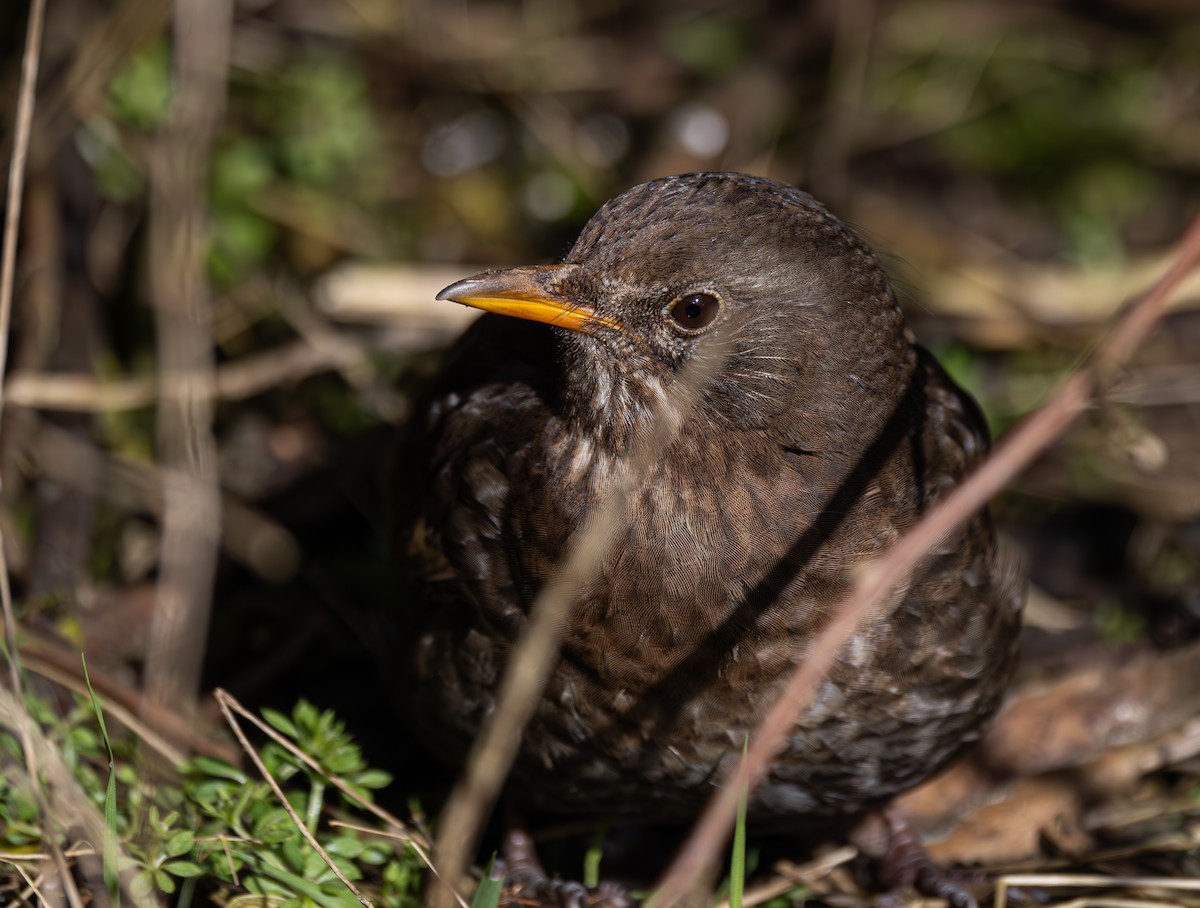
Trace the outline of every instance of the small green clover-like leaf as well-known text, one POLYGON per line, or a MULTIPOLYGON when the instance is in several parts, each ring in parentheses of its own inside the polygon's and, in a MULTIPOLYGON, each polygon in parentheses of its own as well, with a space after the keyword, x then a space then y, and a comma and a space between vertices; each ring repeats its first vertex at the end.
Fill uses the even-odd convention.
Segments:
POLYGON ((390 859, 392 855, 389 851, 374 845, 365 845, 363 851, 358 855, 357 860, 365 864, 375 866, 382 865, 390 859))
POLYGON ((188 767, 193 772, 215 778, 226 779, 241 784, 248 782, 248 776, 240 769, 224 761, 202 756, 192 758, 188 767))
POLYGON ((268 810, 257 818, 253 825, 253 833, 254 837, 268 843, 279 843, 284 842, 296 836, 297 832, 293 821, 286 811, 281 808, 277 807, 268 810))
POLYGON ((300 739, 300 733, 294 724, 284 715, 274 710, 264 708, 260 711, 265 721, 277 730, 294 739, 300 739))
POLYGON ((194 847, 195 838, 193 833, 185 828, 174 832, 168 837, 163 847, 167 855, 175 857, 191 852, 194 847))
POLYGON ((321 724, 323 716, 311 702, 301 698, 293 709, 293 718, 296 724, 310 734, 317 730, 321 724))
POLYGON ((377 769, 368 769, 354 775, 349 781, 356 787, 368 789, 380 789, 385 788, 393 782, 393 776, 385 771, 377 769))
POLYGON ((197 877, 204 873, 204 868, 193 862, 189 861, 172 861, 163 865, 162 869, 168 873, 181 878, 190 878, 197 877))
POLYGON ((135 899, 142 900, 149 898, 154 889, 154 872, 150 870, 142 870, 133 876, 129 884, 130 892, 135 899))
POLYGON ((340 836, 330 841, 322 844, 329 854, 353 859, 361 855, 365 848, 364 842, 350 836, 340 836))
POLYGON ((173 894, 176 889, 176 884, 173 878, 161 868, 154 873, 154 880, 160 890, 167 894, 173 894))

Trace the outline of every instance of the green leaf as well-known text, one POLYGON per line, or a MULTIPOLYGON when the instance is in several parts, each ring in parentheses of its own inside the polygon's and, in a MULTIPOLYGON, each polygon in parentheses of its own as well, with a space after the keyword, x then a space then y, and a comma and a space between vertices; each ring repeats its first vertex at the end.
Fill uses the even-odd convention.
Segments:
MULTIPOLYGON (((742 908, 746 873, 746 829, 748 785, 744 783, 739 792, 739 799, 732 845, 729 900, 730 908, 742 908)), ((742 763, 744 767, 747 756, 748 735, 743 744, 742 763)))
POLYGON ((353 859, 359 856, 366 849, 363 842, 351 836, 339 836, 331 841, 323 844, 327 852, 331 855, 340 856, 353 859))
POLYGON ((159 890, 170 895, 176 891, 176 883, 172 877, 161 869, 154 872, 154 880, 159 890))
POLYGON ((497 908, 502 889, 503 877, 496 878, 494 874, 495 857, 488 864, 487 871, 477 888, 471 902, 471 908, 497 908))
POLYGON ((102 710, 90 682, 85 656, 81 653, 81 662, 92 708, 98 723, 107 754, 109 770, 104 801, 103 874, 107 890, 115 905, 120 906, 120 890, 116 864, 117 855, 119 850, 117 824, 117 782, 115 768, 115 759, 106 727, 102 710))
POLYGON ((369 769, 357 774, 350 780, 354 786, 369 789, 381 789, 386 787, 391 784, 393 780, 393 776, 385 771, 377 769, 369 769))
POLYGON ((190 861, 172 861, 163 865, 162 869, 176 877, 185 878, 197 877, 204 873, 204 868, 190 861))
POLYGON ((109 99, 118 113, 133 125, 149 130, 156 126, 165 116, 169 105, 172 89, 170 74, 170 56, 166 42, 159 41, 132 57, 123 69, 118 72, 109 87, 109 99))
MULTIPOLYGON (((357 908, 358 902, 347 890, 342 889, 334 896, 304 878, 288 871, 269 864, 254 862, 259 874, 283 884, 293 891, 313 901, 323 908, 357 908)), ((253 862, 249 855, 239 851, 235 852, 249 863, 253 862)), ((250 888, 248 880, 246 888, 250 888)))
POLYGON ((177 857, 193 850, 195 837, 191 831, 186 829, 181 829, 175 831, 169 836, 164 844, 164 849, 167 854, 172 857, 177 857))
POLYGON ((291 818, 283 808, 277 807, 269 810, 257 818, 253 825, 253 833, 254 837, 268 843, 279 843, 287 841, 297 836, 298 832, 291 818))
POLYGON ((189 768, 205 775, 230 780, 242 784, 248 781, 247 775, 239 769, 224 761, 201 756, 197 756, 190 761, 189 768))
POLYGON ((153 878, 153 872, 149 870, 142 870, 135 875, 131 880, 129 886, 131 894, 138 900, 143 900, 149 898, 154 889, 153 878))
POLYGON ((286 716, 272 709, 263 708, 260 713, 265 721, 277 730, 294 739, 299 739, 300 733, 292 722, 286 716))

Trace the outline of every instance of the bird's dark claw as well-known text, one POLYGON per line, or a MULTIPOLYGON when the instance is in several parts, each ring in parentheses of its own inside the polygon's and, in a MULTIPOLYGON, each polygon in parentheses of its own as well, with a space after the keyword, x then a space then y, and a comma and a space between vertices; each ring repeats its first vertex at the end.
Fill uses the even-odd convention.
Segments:
POLYGON ((537 856, 533 840, 525 830, 518 826, 510 826, 505 836, 501 859, 497 862, 514 894, 524 899, 534 899, 539 906, 551 906, 555 908, 631 908, 635 903, 621 885, 604 880, 593 890, 576 881, 553 879, 548 877, 537 856))
POLYGON ((889 892, 879 900, 879 908, 887 908, 903 903, 899 898, 900 890, 914 890, 926 896, 944 898, 955 908, 979 908, 971 888, 986 885, 986 879, 981 873, 944 867, 931 858, 905 819, 896 810, 889 810, 884 813, 890 835, 887 851, 879 861, 879 878, 889 892))

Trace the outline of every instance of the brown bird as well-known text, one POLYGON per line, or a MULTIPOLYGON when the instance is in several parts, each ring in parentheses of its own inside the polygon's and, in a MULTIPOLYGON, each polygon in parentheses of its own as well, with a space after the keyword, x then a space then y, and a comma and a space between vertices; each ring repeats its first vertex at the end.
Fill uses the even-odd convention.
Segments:
MULTIPOLYGON (((857 567, 883 551, 981 460, 989 443, 977 406, 914 341, 877 257, 857 235, 810 196, 778 181, 732 173, 701 173, 655 180, 629 190, 599 209, 561 265, 485 272, 447 287, 438 297, 490 310, 458 342, 418 403, 396 470, 400 543, 421 586, 406 608, 403 692, 417 733, 436 751, 459 760, 494 704, 507 653, 522 629, 532 601, 663 406, 680 401, 679 425, 628 502, 628 523, 572 606, 561 655, 522 740, 511 789, 536 810, 642 821, 686 820, 697 814, 818 634, 857 567), (722 357, 695 394, 681 392, 680 372, 707 349, 722 357)), ((863 815, 934 774, 970 741, 997 707, 1013 667, 1021 597, 1017 574, 998 553, 986 513, 938 547, 874 618, 857 631, 750 802, 750 821, 798 829, 863 815)))

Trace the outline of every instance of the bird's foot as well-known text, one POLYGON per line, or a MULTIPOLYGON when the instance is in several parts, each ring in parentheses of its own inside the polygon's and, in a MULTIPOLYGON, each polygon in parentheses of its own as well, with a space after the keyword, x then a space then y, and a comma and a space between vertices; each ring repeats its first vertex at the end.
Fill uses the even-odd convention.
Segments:
POLYGON ((928 853, 904 817, 892 808, 884 811, 882 817, 887 826, 888 838, 886 849, 877 862, 880 881, 888 891, 878 902, 879 908, 898 908, 904 904, 903 891, 915 891, 925 896, 943 898, 956 908, 979 908, 972 890, 988 885, 987 877, 981 872, 944 867, 936 862, 928 853))
POLYGON ((512 887, 514 897, 536 900, 538 905, 556 908, 633 908, 635 901, 620 885, 609 881, 602 881, 593 889, 577 881, 554 879, 548 877, 538 858, 533 840, 525 830, 518 826, 510 826, 505 835, 500 863, 508 885, 512 887))

